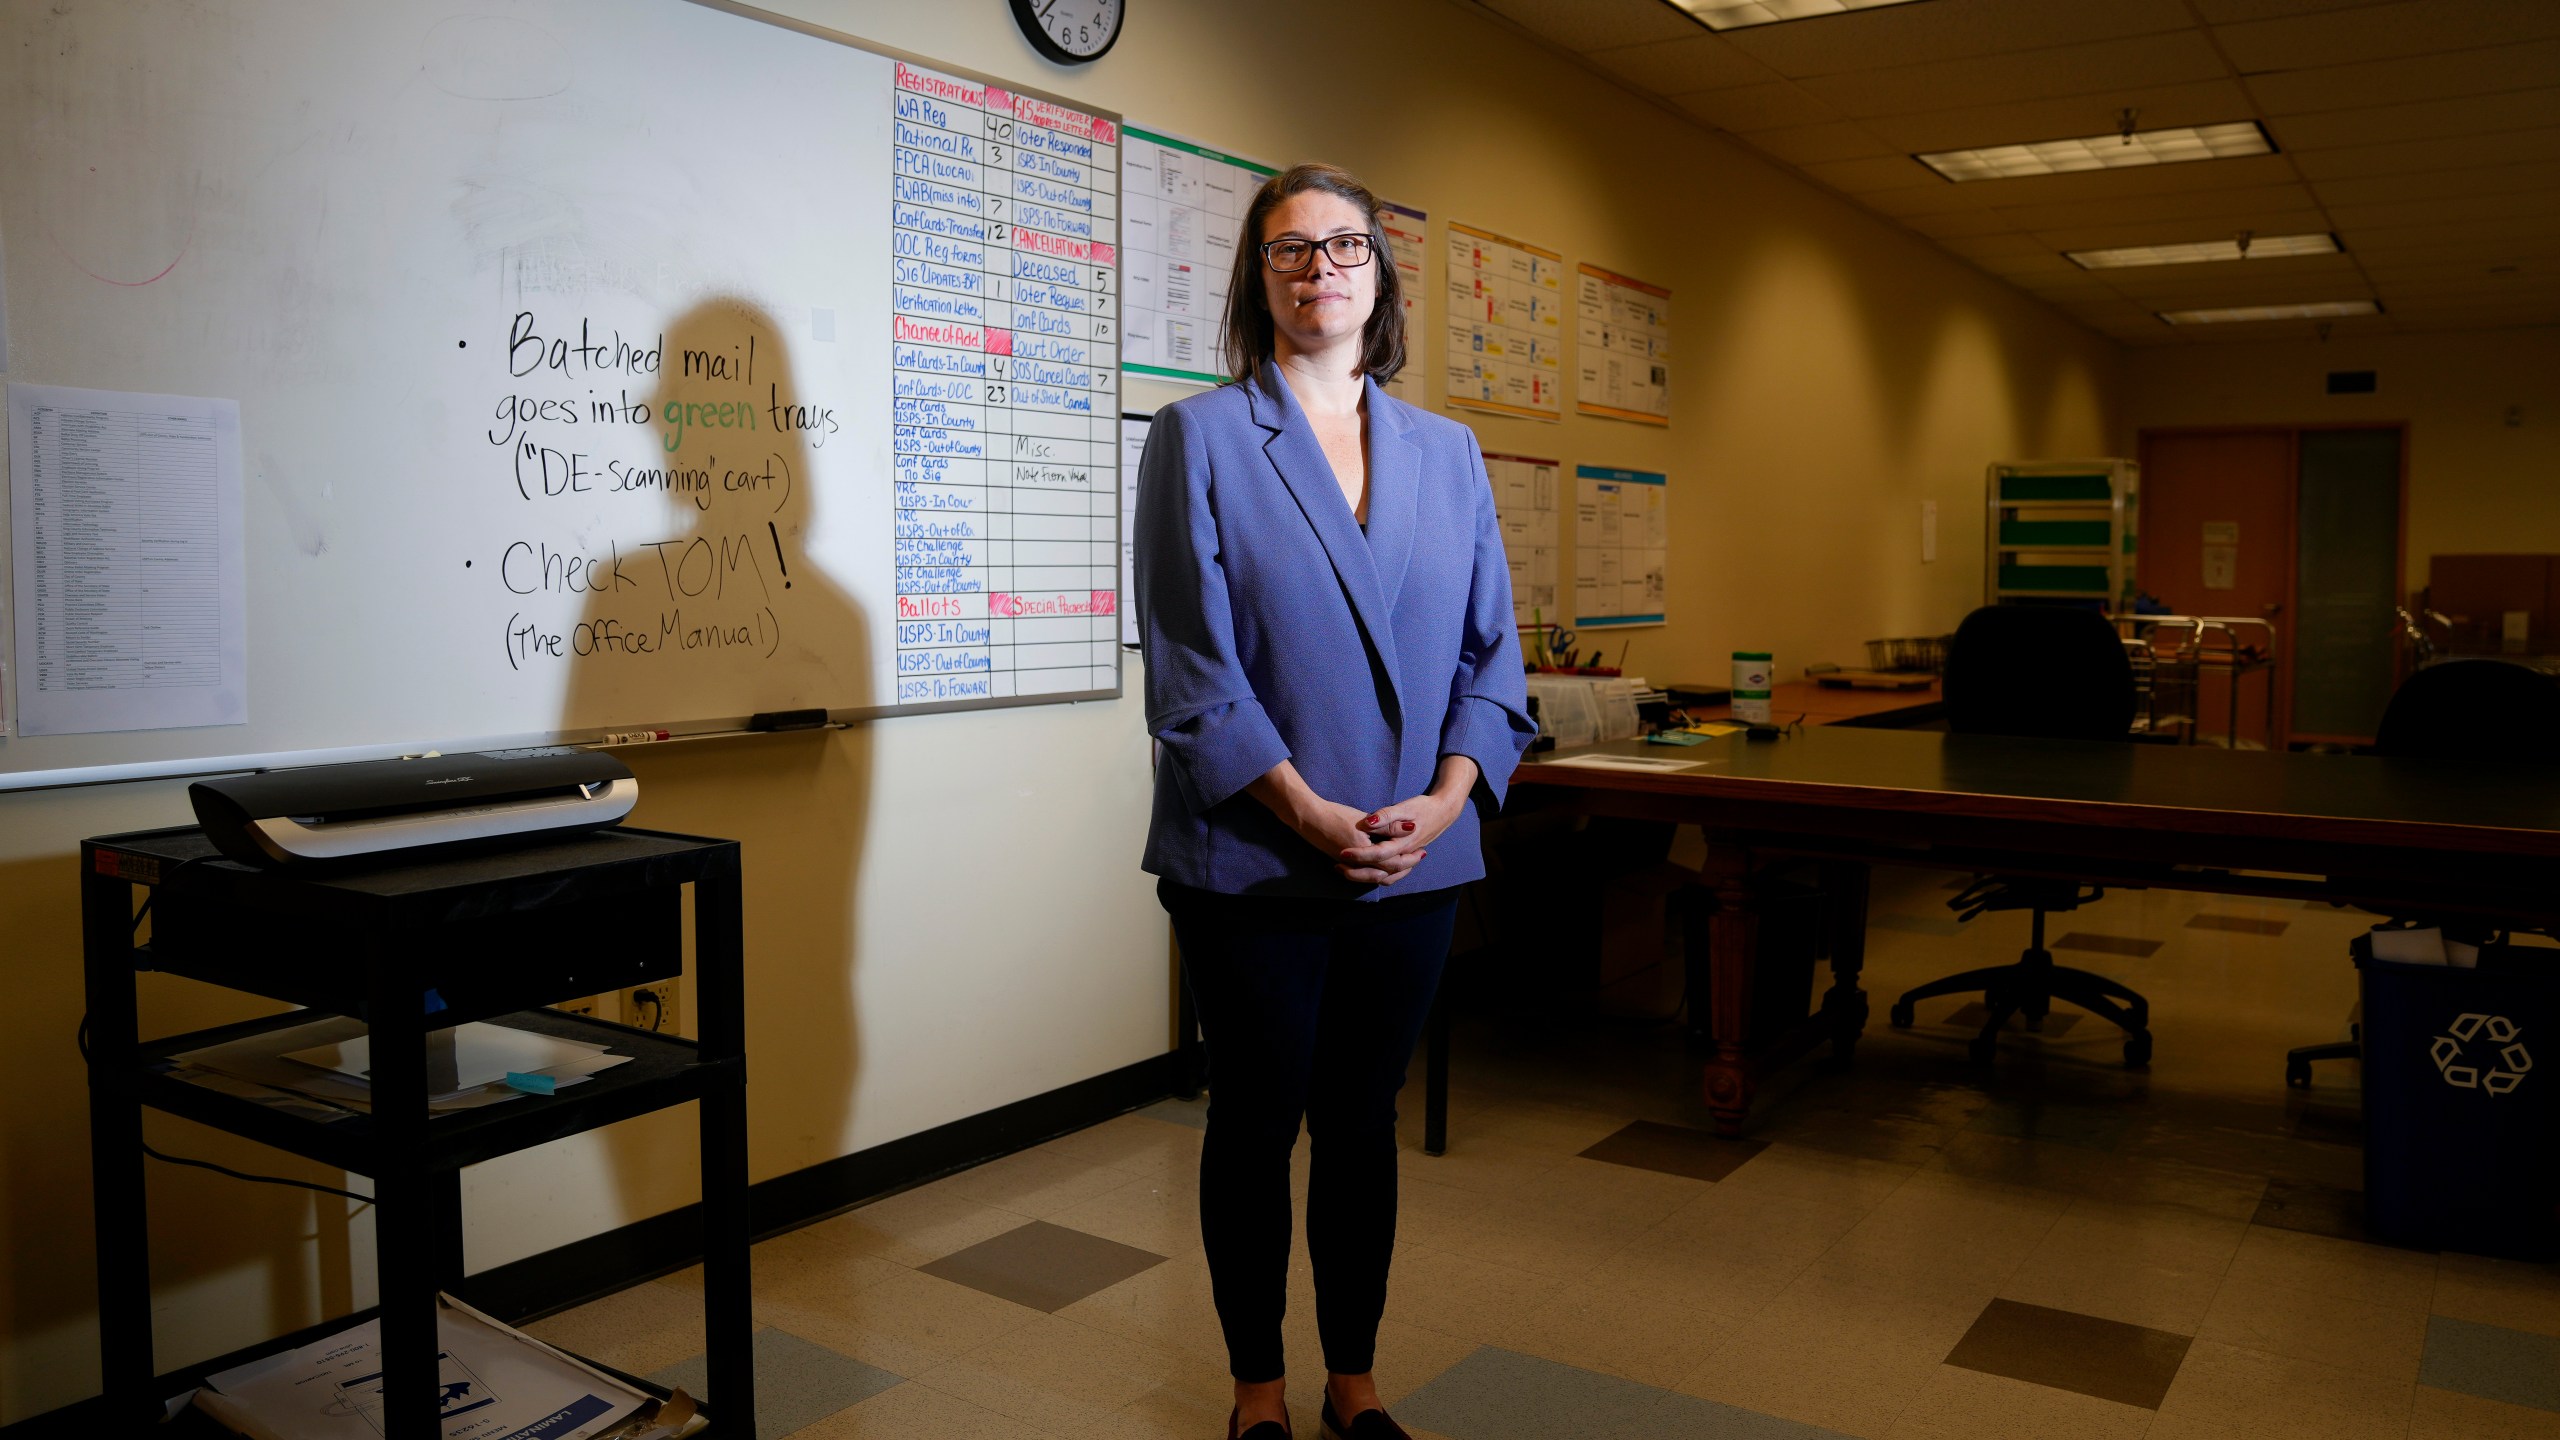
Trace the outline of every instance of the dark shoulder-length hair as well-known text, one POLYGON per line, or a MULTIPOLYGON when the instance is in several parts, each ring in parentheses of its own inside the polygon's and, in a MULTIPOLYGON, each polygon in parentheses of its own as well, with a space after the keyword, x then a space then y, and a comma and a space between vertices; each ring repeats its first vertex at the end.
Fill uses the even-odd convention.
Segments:
POLYGON ((1256 192, 1244 216, 1235 252, 1225 323, 1224 357, 1229 373, 1238 380, 1249 378, 1275 350, 1275 321, 1268 308, 1260 245, 1264 223, 1272 210, 1291 197, 1307 191, 1321 191, 1351 202, 1368 218, 1373 264, 1377 269, 1376 305, 1364 327, 1361 372, 1383 384, 1403 368, 1406 356, 1401 285, 1376 195, 1347 171, 1324 163, 1303 163, 1271 177, 1256 192))

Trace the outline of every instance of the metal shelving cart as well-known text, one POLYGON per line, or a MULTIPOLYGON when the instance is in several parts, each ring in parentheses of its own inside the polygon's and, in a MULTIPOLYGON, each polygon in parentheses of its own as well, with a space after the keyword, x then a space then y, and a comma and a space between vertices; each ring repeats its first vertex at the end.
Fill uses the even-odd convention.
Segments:
POLYGON ((2138 464, 2121 458, 2024 463, 1995 463, 1987 468, 1986 603, 2089 603, 2114 618, 2131 612, 2138 517, 2138 464))
POLYGON ((2139 701, 2135 733, 2183 744, 2218 744, 2228 748, 2259 748, 2263 742, 2245 742, 2240 736, 2242 679, 2260 676, 2265 732, 2271 742, 2276 734, 2276 636, 2273 624, 2259 617, 2130 616, 2133 633, 2125 642, 2134 669, 2139 701), (2206 727, 2204 677, 2224 676, 2222 726, 2218 738, 2206 727))
POLYGON ((442 1435, 434 1313, 439 1289, 469 1293, 463 1270, 461 1169, 470 1165, 677 1104, 698 1104, 710 1436, 753 1435, 740 847, 737 842, 624 827, 528 845, 317 874, 255 869, 224 859, 199 828, 146 831, 84 840, 81 855, 91 1149, 98 1244, 99 1333, 107 1434, 137 1433, 161 1414, 162 1397, 214 1370, 323 1337, 308 1330, 161 1378, 154 1373, 141 1114, 149 1106, 371 1179, 375 1202, 385 1435, 394 1440, 442 1435), (171 1074, 172 1055, 308 1021, 316 1014, 362 1017, 370 1026, 372 1111, 328 1122, 300 1118, 171 1074), (602 1043, 634 1058, 559 1095, 430 1116, 427 1035, 443 1027, 498 1018, 519 1030, 602 1043), (642 1031, 540 1007, 682 970, 682 896, 691 888, 698 1041, 642 1031), (148 1040, 139 1036, 138 974, 173 974, 307 1008, 240 1024, 148 1040), (147 889, 151 935, 138 946, 134 889, 147 889))

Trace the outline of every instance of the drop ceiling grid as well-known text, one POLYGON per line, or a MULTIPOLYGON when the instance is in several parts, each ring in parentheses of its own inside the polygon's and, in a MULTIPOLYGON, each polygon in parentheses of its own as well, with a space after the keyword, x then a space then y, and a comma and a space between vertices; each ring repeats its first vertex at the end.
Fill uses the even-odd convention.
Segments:
POLYGON ((2510 301, 2507 323, 2560 322, 2560 295, 2541 281, 2560 266, 2560 0, 1937 0, 1721 33, 1707 31, 1662 0, 1476 0, 1508 22, 1655 100, 1706 123, 2107 333, 2152 344, 2267 334, 2270 326, 2166 327, 2156 310, 2376 296, 2387 314, 2358 324, 2392 329, 2405 296, 2408 319, 2474 312, 2510 301), (1952 184, 1912 159, 1915 153, 2107 133, 2128 106, 2142 129, 2257 118, 2278 144, 2272 156, 1952 184), (2226 238, 2243 229, 2259 234, 2338 233, 2342 255, 2084 272, 2063 251, 2226 238))

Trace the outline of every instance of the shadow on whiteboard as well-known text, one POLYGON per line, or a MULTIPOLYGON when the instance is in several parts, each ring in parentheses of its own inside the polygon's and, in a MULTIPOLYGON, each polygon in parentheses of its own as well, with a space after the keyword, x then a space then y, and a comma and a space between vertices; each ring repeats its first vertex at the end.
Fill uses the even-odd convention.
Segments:
MULTIPOLYGON (((869 693, 873 639, 864 609, 804 547, 829 505, 888 509, 888 496, 846 494, 852 436, 790 413, 804 395, 791 332, 754 303, 722 297, 697 302, 667 326, 657 381, 648 396, 652 457, 671 477, 659 495, 634 490, 607 497, 661 510, 655 529, 618 516, 611 530, 659 537, 621 556, 618 569, 585 607, 591 654, 573 656, 558 731, 644 725, 711 712, 704 695, 753 697, 756 709, 838 706, 869 693), (823 448, 834 490, 808 483, 823 448)), ((873 726, 737 742, 619 749, 641 780, 641 801, 629 824, 739 839, 744 844, 749 997, 788 998, 748 1015, 757 1055, 757 1091, 786 1100, 789 1127, 750 1124, 755 1174, 793 1169, 839 1155, 851 1121, 857 1066, 851 907, 867 831, 873 726), (738 794, 792 797, 788 803, 741 810, 738 794)), ((670 1164, 693 1165, 690 1137, 645 1123, 610 1128, 604 1148, 626 1213, 690 1197, 688 1181, 666 1194, 670 1164)))

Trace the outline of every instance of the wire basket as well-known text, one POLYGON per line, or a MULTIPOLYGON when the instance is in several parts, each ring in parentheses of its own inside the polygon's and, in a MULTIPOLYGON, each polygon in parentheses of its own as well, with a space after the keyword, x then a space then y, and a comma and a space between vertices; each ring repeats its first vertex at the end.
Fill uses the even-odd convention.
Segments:
POLYGON ((1936 674, 1943 672, 1950 636, 1937 636, 1872 639, 1867 642, 1869 668, 1878 671, 1906 672, 1936 674))

